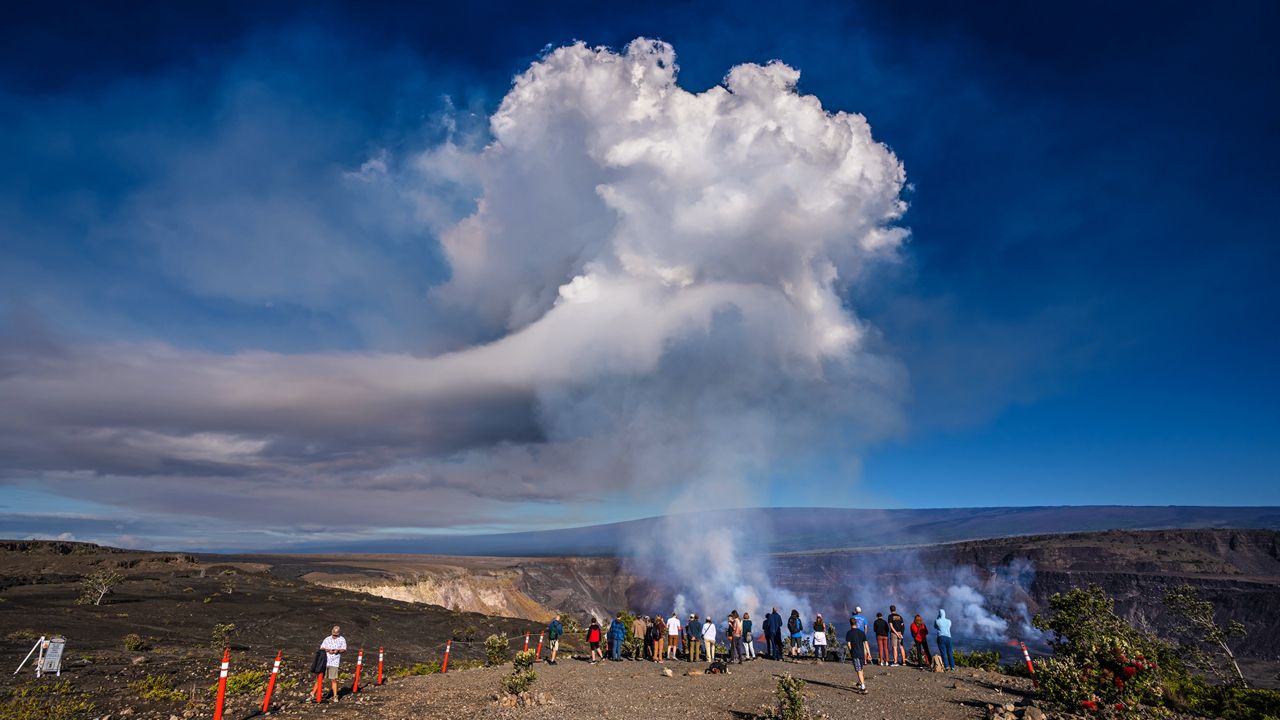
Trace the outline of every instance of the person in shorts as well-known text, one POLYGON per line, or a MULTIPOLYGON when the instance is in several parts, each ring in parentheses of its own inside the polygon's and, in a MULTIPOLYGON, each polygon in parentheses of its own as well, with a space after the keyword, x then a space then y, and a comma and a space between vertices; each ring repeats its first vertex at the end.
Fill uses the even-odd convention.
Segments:
POLYGON ((564 629, 560 614, 558 612, 548 626, 547 631, 550 644, 550 654, 547 660, 547 664, 555 665, 559 647, 560 640, 564 633, 564 629))
POLYGON ((905 619, 897 612, 896 606, 891 605, 888 619, 890 628, 891 665, 905 665, 906 653, 904 645, 905 619))
POLYGON ((327 652, 325 677, 331 684, 333 702, 337 702, 339 698, 338 687, 340 669, 341 655, 347 648, 346 640, 341 634, 340 626, 336 625, 332 627, 330 635, 325 638, 320 645, 320 649, 327 652))
POLYGON ((850 618, 850 630, 846 634, 846 642, 849 652, 849 657, 856 671, 859 683, 858 690, 865 692, 864 660, 862 649, 867 641, 865 633, 859 628, 855 619, 850 618))
POLYGON ((590 664, 596 664, 596 662, 603 659, 603 655, 600 649, 602 638, 602 631, 597 619, 592 617, 586 634, 586 638, 590 649, 590 664))

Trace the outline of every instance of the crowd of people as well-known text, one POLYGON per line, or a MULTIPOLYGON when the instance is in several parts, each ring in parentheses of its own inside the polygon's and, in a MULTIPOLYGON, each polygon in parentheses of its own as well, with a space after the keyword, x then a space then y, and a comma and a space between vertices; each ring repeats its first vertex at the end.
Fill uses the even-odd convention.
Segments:
MULTIPOLYGON (((860 607, 855 607, 841 645, 836 643, 840 631, 820 613, 807 625, 794 608, 785 621, 774 606, 757 627, 749 612, 732 611, 719 623, 709 614, 703 616, 693 613, 683 620, 678 614, 631 617, 620 611, 606 627, 594 616, 584 630, 592 664, 605 660, 621 661, 626 650, 630 659, 664 663, 677 660, 693 663, 741 663, 761 658, 780 661, 786 658, 812 658, 824 661, 849 660, 857 673, 860 688, 865 690, 864 666, 873 664, 886 667, 904 666, 914 654, 919 664, 932 665, 934 656, 929 643, 930 627, 919 613, 910 622, 891 604, 887 614, 878 611, 870 621, 860 607), (875 637, 874 654, 870 638, 875 637)), ((951 639, 951 621, 940 608, 931 626, 941 670, 955 670, 951 639)), ((554 664, 563 625, 558 614, 546 630, 553 647, 547 662, 554 664)))

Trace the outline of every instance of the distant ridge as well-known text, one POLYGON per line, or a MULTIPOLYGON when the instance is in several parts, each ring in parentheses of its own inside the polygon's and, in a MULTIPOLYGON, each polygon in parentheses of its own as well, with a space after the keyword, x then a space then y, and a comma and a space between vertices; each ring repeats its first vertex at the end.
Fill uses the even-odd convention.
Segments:
MULTIPOLYGON (((929 544, 1014 536, 1114 530, 1215 528, 1280 529, 1280 507, 1144 506, 1121 505, 914 509, 764 508, 717 511, 734 513, 735 522, 749 524, 752 536, 768 543, 765 552, 795 552, 845 548, 929 544)), ((274 552, 348 552, 508 556, 601 556, 630 554, 628 549, 670 521, 675 529, 697 521, 694 517, 679 515, 573 528, 485 535, 430 536, 347 543, 316 543, 268 550, 274 552)))

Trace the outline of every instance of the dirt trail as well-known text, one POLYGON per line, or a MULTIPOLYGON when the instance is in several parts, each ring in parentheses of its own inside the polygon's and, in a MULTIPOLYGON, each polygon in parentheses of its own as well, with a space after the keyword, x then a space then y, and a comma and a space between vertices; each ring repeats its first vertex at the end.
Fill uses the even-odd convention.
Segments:
POLYGON ((510 672, 510 666, 477 669, 397 680, 357 697, 344 696, 338 704, 288 706, 275 714, 291 718, 402 720, 424 717, 452 718, 505 717, 532 719, 597 718, 693 719, 766 717, 773 709, 776 679, 785 672, 806 681, 805 696, 810 712, 836 720, 921 719, 954 720, 985 717, 988 704, 1020 703, 1031 689, 1029 680, 962 668, 953 673, 939 674, 903 667, 868 667, 866 694, 855 691, 856 677, 850 664, 758 661, 732 666, 729 675, 685 676, 687 670, 705 667, 677 661, 661 664, 627 661, 592 665, 578 660, 564 660, 555 667, 540 663, 534 691, 551 695, 550 704, 516 708, 502 708, 495 698, 500 678, 510 672), (662 676, 663 666, 673 671, 673 677, 662 676))

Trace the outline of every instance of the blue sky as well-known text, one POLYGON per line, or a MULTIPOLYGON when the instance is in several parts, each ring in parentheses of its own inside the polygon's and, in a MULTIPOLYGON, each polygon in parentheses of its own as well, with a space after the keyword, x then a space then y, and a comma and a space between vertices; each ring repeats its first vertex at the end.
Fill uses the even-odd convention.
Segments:
MULTIPOLYGON (((816 416, 822 439, 748 466, 739 504, 892 507, 1071 504, 1280 505, 1280 384, 1277 380, 1280 151, 1275 4, 1193 5, 874 3, 682 3, 625 10, 585 3, 370 8, 336 3, 137 4, 125 9, 73 4, 23 8, 0 36, 0 379, 54 377, 67 357, 89 377, 106 356, 129 368, 177 352, 176 365, 263 351, 285 358, 393 355, 428 357, 486 344, 512 331, 477 303, 460 312, 437 294, 456 275, 440 236, 474 210, 481 178, 420 170, 441 146, 476 154, 490 138, 489 119, 529 64, 576 40, 620 50, 642 35, 674 47, 680 87, 696 94, 719 84, 734 65, 778 60, 800 71, 797 92, 817 97, 825 110, 860 113, 905 168, 908 237, 894 259, 839 291, 846 310, 872 328, 865 347, 899 367, 904 381, 890 381, 894 418, 863 429, 864 408, 816 416)), ((140 420, 148 405, 187 394, 190 377, 153 368, 155 387, 83 404, 33 380, 14 392, 26 414, 0 418, 12 432, 0 458, 0 535, 48 534, 165 545, 232 543, 201 536, 199 519, 302 539, 319 532, 359 535, 367 525, 413 526, 391 509, 406 503, 480 509, 456 516, 423 514, 420 527, 480 530, 583 524, 663 511, 663 503, 636 499, 635 488, 571 484, 541 446, 589 437, 590 413, 635 407, 595 388, 584 401, 573 388, 463 402, 427 425, 457 442, 362 425, 287 438, 194 414, 140 420), (348 490, 375 475, 383 484, 361 523, 253 512, 219 494, 267 505, 348 490), (244 477, 225 460, 265 452, 256 442, 269 435, 273 457, 299 460, 244 477), (462 475, 433 475, 402 451, 411 444, 462 475), (525 452, 545 470, 517 477, 514 499, 504 483, 525 452), (370 460, 368 448, 388 448, 388 465, 370 460)), ((793 407, 768 397, 749 411, 790 418, 793 407)), ((778 391, 804 400, 812 387, 778 391)), ((678 353, 665 371, 682 375, 678 353)))

